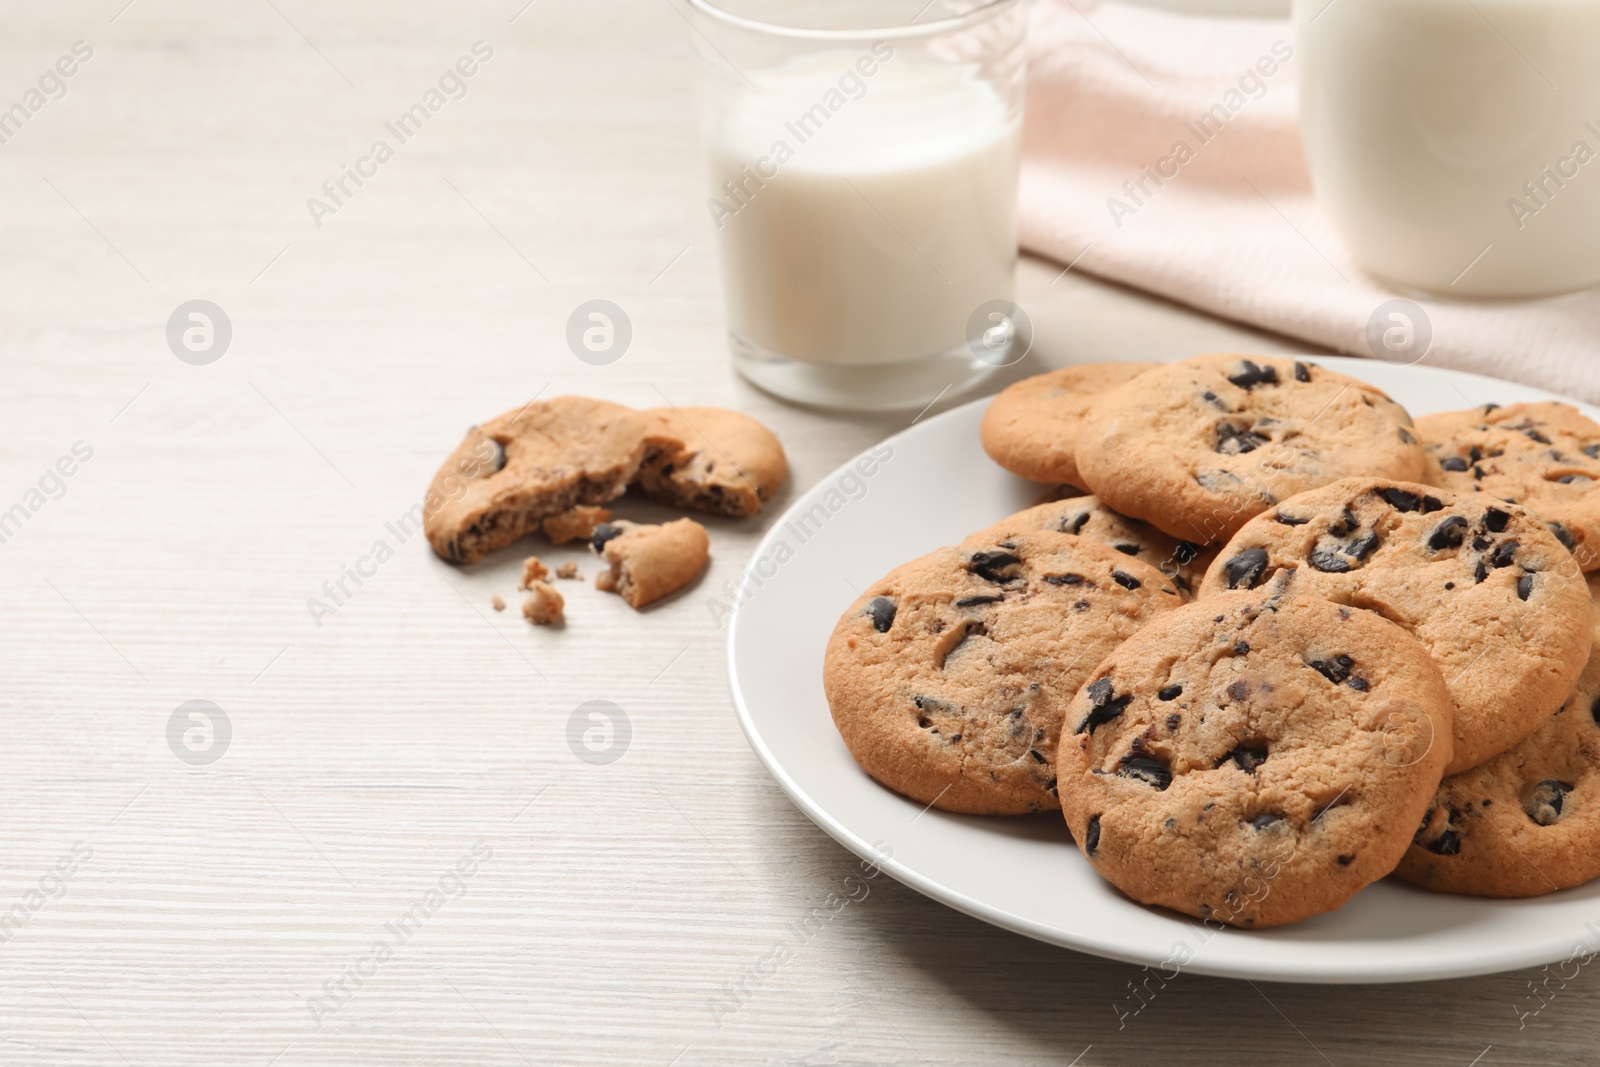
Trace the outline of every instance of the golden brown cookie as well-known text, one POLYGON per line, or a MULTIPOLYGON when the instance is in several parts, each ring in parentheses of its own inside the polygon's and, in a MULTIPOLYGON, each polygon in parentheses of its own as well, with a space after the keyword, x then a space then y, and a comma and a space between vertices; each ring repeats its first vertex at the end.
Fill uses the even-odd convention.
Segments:
POLYGON ((1075 438, 1083 424, 1083 413, 1092 396, 1121 384, 1157 364, 1144 362, 1079 364, 1023 379, 1006 388, 990 403, 980 427, 980 439, 987 454, 1002 467, 1016 475, 1034 481, 1082 486, 1075 459, 1075 438))
POLYGON ((1234 588, 1311 595, 1376 612, 1413 634, 1441 666, 1454 700, 1454 756, 1446 773, 1457 774, 1506 750, 1543 724, 1570 692, 1588 656, 1594 608, 1573 559, 1540 520, 1526 509, 1481 495, 1464 497, 1419 484, 1354 477, 1286 500, 1246 525, 1224 548, 1202 583, 1199 602, 1234 588))
POLYGON ((1225 542, 1251 517, 1289 496, 1345 477, 1362 474, 1414 481, 1421 475, 1423 456, 1406 411, 1375 387, 1309 362, 1273 357, 1218 354, 1160 366, 1093 398, 1076 443, 1076 461, 1085 486, 1118 512, 1150 522, 1170 534, 1196 544, 1225 542))
POLYGON ((659 420, 606 401, 570 396, 531 403, 473 428, 435 476, 424 505, 424 530, 437 555, 453 563, 470 563, 540 527, 543 520, 582 505, 600 505, 622 494, 643 465, 664 452, 680 450, 684 443, 659 420))
POLYGON ((683 518, 661 525, 640 525, 629 522, 608 523, 595 527, 590 544, 610 567, 596 575, 596 588, 617 593, 637 610, 680 589, 700 574, 709 559, 709 541, 705 528, 691 519, 683 518))
POLYGON ((872 585, 841 617, 829 642, 824 663, 824 685, 835 724, 855 759, 874 779, 922 804, 974 814, 1013 814, 1055 809, 1055 753, 1063 706, 1096 662, 1145 622, 1181 604, 1179 594, 1156 569, 1086 538, 1047 530, 1027 530, 996 541, 981 534, 903 565, 872 585))
POLYGON ((1438 784, 1449 751, 1450 699, 1438 668, 1415 640, 1379 616, 1312 597, 1277 597, 1241 591, 1195 602, 1155 619, 1100 663, 1068 708, 1058 758, 1060 800, 1073 837, 1099 873, 1140 903, 1164 906, 1199 918, 1255 928, 1279 925, 1337 908, 1363 887, 1389 873, 1401 857, 1438 784))
POLYGON ((786 477, 788 466, 781 443, 762 423, 740 412, 713 407, 661 407, 645 413, 660 420, 666 433, 685 442, 681 448, 663 453, 640 469, 638 487, 651 498, 667 504, 742 518, 755 514, 786 477))
POLYGON ((1074 496, 1037 505, 1014 514, 974 536, 1000 540, 1015 532, 1043 529, 1083 536, 1107 545, 1157 568, 1171 580, 1186 600, 1194 594, 1217 552, 1217 546, 1199 546, 1173 538, 1148 524, 1119 514, 1093 496, 1074 496))
POLYGON ((1503 754, 1471 770, 1445 779, 1395 874, 1408 881, 1438 891, 1495 897, 1531 897, 1583 884, 1600 875, 1600 638, 1598 634, 1586 668, 1568 699, 1543 726, 1503 754))
POLYGON ((1423 481, 1461 494, 1482 493, 1523 505, 1541 517, 1588 572, 1600 568, 1600 426, 1568 403, 1540 402, 1501 406, 1493 403, 1479 408, 1427 416, 1417 420, 1416 431, 1426 450, 1427 463, 1423 481))

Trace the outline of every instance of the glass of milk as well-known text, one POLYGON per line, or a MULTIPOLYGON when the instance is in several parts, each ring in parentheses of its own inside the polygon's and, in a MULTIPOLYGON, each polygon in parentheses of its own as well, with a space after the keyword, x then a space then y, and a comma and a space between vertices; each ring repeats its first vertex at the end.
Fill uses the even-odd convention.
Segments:
POLYGON ((813 0, 692 0, 704 132, 712 179, 704 208, 718 239, 731 347, 736 368, 771 393, 814 406, 861 411, 921 406, 1021 357, 1032 335, 1025 315, 1011 303, 1017 250, 1016 207, 1027 15, 1021 0, 813 0))
POLYGON ((1306 155, 1318 200, 1352 253, 1373 275, 1399 286, 1464 298, 1520 298, 1576 290, 1600 282, 1600 28, 1600 0, 1294 0, 1300 68, 1301 116, 1306 155))

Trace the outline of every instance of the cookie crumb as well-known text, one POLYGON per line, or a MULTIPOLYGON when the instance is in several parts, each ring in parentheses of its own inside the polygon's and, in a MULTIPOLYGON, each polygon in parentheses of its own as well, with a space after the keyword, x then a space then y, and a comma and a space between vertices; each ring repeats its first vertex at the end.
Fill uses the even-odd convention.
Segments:
POLYGON ((595 588, 618 593, 636 610, 681 589, 700 574, 709 559, 709 539, 704 527, 691 519, 685 518, 659 525, 611 524, 597 528, 590 543, 610 566, 597 575, 595 588))
POLYGON ((530 556, 524 560, 522 576, 518 588, 520 590, 530 590, 535 582, 548 576, 549 570, 538 556, 530 556))
POLYGON ((530 595, 522 606, 522 615, 535 625, 548 625, 563 621, 564 599, 561 594, 546 582, 535 580, 528 586, 530 595))
POLYGON ((500 595, 496 595, 491 598, 491 604, 494 610, 499 611, 503 611, 507 605, 504 600, 500 595))
POLYGON ((543 519, 542 528, 552 543, 558 545, 574 540, 587 540, 592 534, 594 527, 610 520, 612 513, 604 507, 580 505, 565 512, 543 519))
POLYGON ((556 569, 555 574, 558 578, 565 579, 581 579, 582 576, 575 563, 570 561, 560 565, 556 569))

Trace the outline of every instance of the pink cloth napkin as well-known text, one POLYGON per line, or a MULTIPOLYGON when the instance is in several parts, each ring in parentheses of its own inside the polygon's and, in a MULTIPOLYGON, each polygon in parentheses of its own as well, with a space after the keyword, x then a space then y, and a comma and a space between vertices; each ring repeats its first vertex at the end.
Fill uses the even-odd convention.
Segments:
MULTIPOLYGON (((1087 272, 1156 293, 1211 313, 1356 354, 1369 355, 1367 323, 1379 306, 1400 296, 1364 274, 1340 242, 1312 197, 1298 130, 1294 36, 1287 21, 1196 17, 1095 0, 1036 0, 1033 15, 1020 207, 1023 247, 1087 272), (1221 102, 1231 117, 1200 127, 1198 118, 1221 102)), ((1431 320, 1433 344, 1421 363, 1450 367, 1525 383, 1600 404, 1600 294, 1593 292, 1547 300, 1484 304, 1432 301, 1411 296, 1431 320)))

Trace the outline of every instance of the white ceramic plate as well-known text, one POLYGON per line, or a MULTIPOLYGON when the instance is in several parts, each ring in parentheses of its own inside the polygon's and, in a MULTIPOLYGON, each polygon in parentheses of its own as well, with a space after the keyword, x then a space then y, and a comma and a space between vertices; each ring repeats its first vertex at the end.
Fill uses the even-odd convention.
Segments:
MULTIPOLYGON (((986 818, 931 811, 880 786, 858 768, 832 725, 820 680, 824 646, 840 614, 872 582, 905 561, 947 544, 1036 501, 1042 488, 1005 473, 982 453, 977 430, 988 400, 977 401, 914 426, 822 480, 775 523, 753 559, 746 594, 730 620, 729 667, 732 692, 742 725, 756 753, 792 800, 823 829, 861 857, 877 858, 887 873, 938 901, 1001 927, 1065 947, 1129 962, 1224 976, 1282 981, 1358 983, 1422 980, 1495 972, 1567 959, 1580 944, 1600 948, 1600 882, 1537 899, 1504 901, 1428 893, 1390 879, 1368 888, 1339 911, 1269 931, 1217 931, 1183 917, 1134 904, 1097 876, 1075 848, 1060 817, 986 818)), ((1374 383, 1418 415, 1490 402, 1509 403, 1553 398, 1534 389, 1463 373, 1345 358, 1315 357, 1324 366, 1374 383)))

